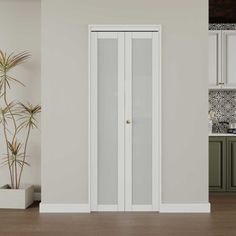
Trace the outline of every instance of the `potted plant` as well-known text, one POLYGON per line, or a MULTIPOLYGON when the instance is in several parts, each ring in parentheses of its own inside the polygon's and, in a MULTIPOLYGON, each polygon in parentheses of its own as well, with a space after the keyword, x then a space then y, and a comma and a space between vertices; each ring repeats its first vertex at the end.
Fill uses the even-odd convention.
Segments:
POLYGON ((29 103, 25 104, 20 102, 13 101, 9 101, 8 94, 9 90, 13 88, 13 84, 25 85, 19 80, 18 80, 11 75, 11 71, 26 61, 30 56, 29 52, 13 53, 9 54, 3 53, 0 49, 0 123, 1 127, 0 137, 4 142, 5 150, 0 152, 5 152, 1 165, 7 167, 9 172, 9 183, 1 187, 0 188, 0 208, 13 208, 24 209, 33 203, 33 195, 34 189, 32 185, 22 185, 21 180, 24 168, 30 164, 27 161, 27 147, 32 129, 37 128, 37 116, 41 111, 41 106, 39 105, 34 106, 29 103))

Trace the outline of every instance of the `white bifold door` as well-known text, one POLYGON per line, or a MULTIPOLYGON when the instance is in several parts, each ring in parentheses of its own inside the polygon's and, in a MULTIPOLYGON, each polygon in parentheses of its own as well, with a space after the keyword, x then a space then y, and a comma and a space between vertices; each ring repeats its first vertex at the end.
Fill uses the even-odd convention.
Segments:
POLYGON ((90 110, 90 132, 91 140, 90 144, 91 166, 91 211, 158 211, 159 196, 158 161, 159 142, 158 107, 160 103, 158 94, 159 62, 159 32, 91 32, 90 59, 91 89, 90 110))

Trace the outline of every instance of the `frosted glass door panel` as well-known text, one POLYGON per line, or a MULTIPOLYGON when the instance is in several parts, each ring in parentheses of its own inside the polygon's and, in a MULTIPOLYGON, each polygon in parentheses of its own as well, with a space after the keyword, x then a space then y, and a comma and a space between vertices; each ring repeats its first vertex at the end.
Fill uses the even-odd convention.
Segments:
POLYGON ((136 205, 141 204, 145 205, 148 204, 152 204, 152 39, 140 38, 142 39, 132 39, 132 118, 133 122, 132 123, 132 204, 136 205))
POLYGON ((117 204, 118 186, 118 115, 118 100, 117 96, 118 90, 118 39, 106 39, 100 38, 97 45, 98 51, 98 62, 97 66, 98 74, 97 80, 98 88, 98 155, 98 204, 104 205, 109 204, 117 204))

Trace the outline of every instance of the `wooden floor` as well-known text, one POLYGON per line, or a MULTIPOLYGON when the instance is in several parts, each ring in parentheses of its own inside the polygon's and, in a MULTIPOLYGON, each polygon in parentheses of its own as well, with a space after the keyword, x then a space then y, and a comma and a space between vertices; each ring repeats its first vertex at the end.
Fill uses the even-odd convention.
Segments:
POLYGON ((236 196, 219 196, 215 197, 211 197, 212 209, 212 214, 175 214, 141 213, 103 213, 81 214, 39 214, 37 204, 26 210, 0 210, 0 236, 34 236, 38 235, 51 236, 69 236, 73 235, 98 236, 115 236, 120 235, 124 236, 128 235, 148 236, 154 235, 167 236, 236 236, 236 196))

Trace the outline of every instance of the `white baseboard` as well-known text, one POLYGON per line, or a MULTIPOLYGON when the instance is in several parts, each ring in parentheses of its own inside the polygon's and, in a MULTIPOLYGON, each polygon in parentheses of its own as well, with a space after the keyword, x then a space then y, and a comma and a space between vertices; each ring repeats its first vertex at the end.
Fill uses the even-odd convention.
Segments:
POLYGON ((160 206, 160 213, 210 213, 211 211, 210 203, 205 203, 187 204, 174 204, 162 203, 160 206))
MULTIPOLYGON (((210 213, 211 211, 210 203, 206 203, 186 204, 174 204, 162 203, 160 206, 160 213, 210 213)), ((88 204, 56 204, 40 203, 40 213, 90 213, 90 205, 88 204)), ((135 205, 131 207, 133 211, 152 211, 151 206, 147 205, 135 205)), ((99 207, 98 211, 117 211, 117 205, 99 205, 99 207)), ((34 196, 39 197, 37 194, 34 196)))
POLYGON ((39 192, 34 192, 34 196, 33 197, 34 201, 41 201, 41 193, 39 192))
POLYGON ((56 204, 40 203, 40 213, 90 213, 90 205, 88 204, 56 204))

